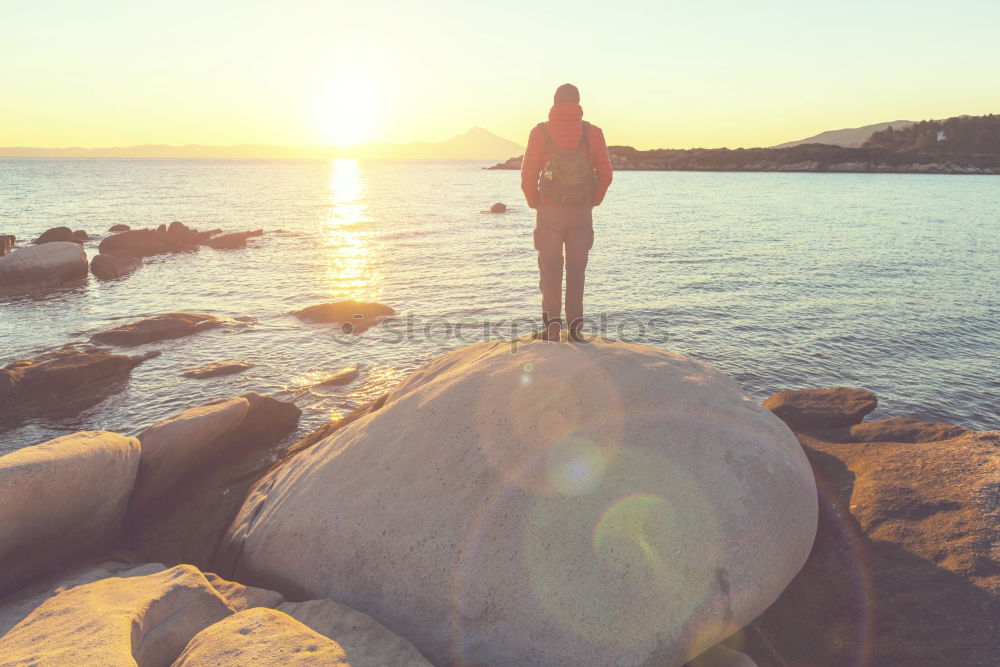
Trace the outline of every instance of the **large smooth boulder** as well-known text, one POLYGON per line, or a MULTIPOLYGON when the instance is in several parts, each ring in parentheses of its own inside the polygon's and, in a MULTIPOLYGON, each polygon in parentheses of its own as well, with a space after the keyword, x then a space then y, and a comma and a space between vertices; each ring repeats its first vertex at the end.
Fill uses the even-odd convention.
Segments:
POLYGON ((48 242, 43 244, 21 248, 0 257, 0 289, 42 286, 50 286, 87 276, 87 256, 80 244, 64 241, 62 242, 48 242))
POLYGON ((764 401, 762 405, 773 412, 793 429, 805 431, 846 427, 860 423, 877 405, 877 397, 872 392, 861 389, 839 387, 826 389, 792 390, 778 392, 764 401))
POLYGON ((103 667, 169 667, 193 637, 203 629, 233 614, 234 610, 198 569, 186 564, 164 570, 162 565, 150 564, 127 569, 112 564, 99 566, 59 581, 41 590, 29 590, 2 601, 0 608, 0 659, 6 664, 45 667, 64 667, 68 665, 99 665, 103 667))
POLYGON ((154 352, 136 356, 115 354, 106 349, 71 344, 62 348, 43 353, 35 357, 15 362, 0 369, 0 418, 25 411, 44 409, 49 403, 58 403, 59 409, 89 405, 104 398, 105 389, 128 377, 134 366, 158 354, 154 352))
POLYGON ((249 409, 249 401, 241 397, 230 399, 221 399, 199 406, 187 409, 176 415, 158 422, 144 430, 138 437, 143 449, 132 502, 136 506, 143 506, 155 501, 185 478, 188 473, 215 455, 225 441, 224 436, 229 434, 245 417, 249 409))
POLYGON ((212 560, 217 548, 249 488, 275 461, 283 449, 280 445, 284 437, 295 430, 301 412, 294 404, 251 392, 236 398, 218 400, 184 410, 149 427, 139 435, 143 453, 136 482, 125 521, 125 530, 118 551, 137 561, 150 560, 172 563, 190 563, 206 569, 215 569, 212 560))
POLYGON ((183 313, 167 313, 120 325, 108 330, 95 334, 90 338, 95 342, 114 345, 134 346, 162 340, 179 338, 219 326, 223 322, 218 318, 210 314, 183 313))
POLYGON ((585 346, 534 342, 476 344, 442 356, 407 378, 378 411, 364 416, 305 451, 260 481, 239 514, 227 539, 239 547, 234 578, 300 598, 331 598, 369 615, 416 645, 434 664, 547 665, 584 664, 679 665, 724 639, 768 607, 798 572, 810 551, 817 521, 816 488, 807 459, 791 431, 772 414, 748 399, 734 382, 714 369, 657 348, 598 340, 585 346))
POLYGON ((20 449, 0 457, 0 596, 22 586, 32 578, 59 564, 85 557, 109 545, 117 537, 139 465, 140 447, 136 439, 102 431, 85 431, 53 439, 41 444, 20 449))
POLYGON ((195 245, 167 233, 165 226, 162 231, 145 229, 125 231, 109 236, 102 240, 99 246, 100 254, 112 255, 137 258, 167 253, 181 252, 196 249, 195 245))
POLYGON ((349 659, 343 648, 336 642, 316 632, 282 612, 263 608, 253 608, 233 615, 205 629, 192 639, 172 667, 190 667, 269 666, 350 667, 379 667, 376 663, 359 663, 349 659))
POLYGON ((94 276, 101 279, 112 279, 121 277, 128 274, 140 267, 142 263, 141 259, 126 257, 121 257, 112 255, 98 254, 91 260, 90 269, 94 276))

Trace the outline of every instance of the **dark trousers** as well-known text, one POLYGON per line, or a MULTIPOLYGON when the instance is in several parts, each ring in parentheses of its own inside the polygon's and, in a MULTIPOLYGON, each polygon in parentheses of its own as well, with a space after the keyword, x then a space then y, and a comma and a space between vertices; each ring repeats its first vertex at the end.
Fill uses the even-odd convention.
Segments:
POLYGON ((588 205, 543 205, 538 208, 534 238, 534 246, 537 251, 542 299, 543 322, 548 330, 550 321, 554 323, 554 330, 558 331, 562 308, 562 284, 564 257, 566 272, 565 310, 567 324, 570 332, 579 332, 582 325, 585 272, 594 237, 592 218, 592 207, 588 205))

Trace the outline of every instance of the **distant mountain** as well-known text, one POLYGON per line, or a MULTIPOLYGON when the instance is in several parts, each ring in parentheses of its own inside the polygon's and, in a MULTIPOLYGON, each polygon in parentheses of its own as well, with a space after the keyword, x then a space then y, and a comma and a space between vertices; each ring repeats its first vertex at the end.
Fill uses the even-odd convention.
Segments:
POLYGON ((886 129, 891 126, 897 130, 911 126, 915 122, 904 120, 880 123, 861 127, 827 131, 805 139, 783 143, 772 147, 775 148, 787 148, 807 144, 822 144, 853 148, 859 148, 875 133, 886 129))
POLYGON ((499 159, 511 154, 525 151, 524 147, 479 127, 475 127, 465 133, 441 142, 414 142, 402 144, 371 143, 345 149, 334 147, 297 147, 249 144, 226 146, 189 145, 181 146, 157 145, 142 145, 126 147, 92 148, 69 147, 61 148, 0 147, 0 157, 107 157, 130 158, 208 158, 323 159, 346 157, 401 159, 499 159))
POLYGON ((498 136, 481 127, 474 127, 465 133, 442 142, 413 142, 405 144, 372 143, 358 147, 354 151, 360 157, 401 158, 419 159, 423 158, 470 159, 493 159, 524 151, 524 147, 511 141, 498 136))

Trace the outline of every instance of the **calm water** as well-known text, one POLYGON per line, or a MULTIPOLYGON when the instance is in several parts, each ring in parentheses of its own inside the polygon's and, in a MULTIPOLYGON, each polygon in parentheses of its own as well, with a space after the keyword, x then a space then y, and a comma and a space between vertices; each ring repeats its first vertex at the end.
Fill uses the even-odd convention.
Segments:
MULTIPOLYGON (((121 392, 75 416, 51 415, 0 427, 0 450, 10 450, 86 427, 131 433, 188 405, 254 390, 294 401, 303 409, 300 434, 385 391, 414 368, 444 351, 484 337, 484 322, 506 322, 494 330, 506 333, 515 319, 522 334, 539 309, 532 241, 533 213, 521 203, 517 172, 482 171, 478 162, 0 159, 0 231, 28 240, 49 227, 64 225, 102 235, 115 223, 149 227, 179 219, 194 227, 268 231, 247 250, 199 252, 154 258, 128 278, 104 283, 92 278, 61 288, 3 299, 0 314, 0 365, 114 326, 119 320, 173 311, 207 312, 233 319, 221 329, 149 346, 164 353, 136 368, 121 392), (303 324, 289 313, 304 306, 343 298, 376 300, 397 308, 400 318, 358 336, 343 336, 330 325, 303 324), (241 375, 205 380, 183 379, 180 372, 214 361, 250 361, 257 365, 241 375), (313 389, 315 382, 350 364, 362 366, 361 379, 346 388, 313 389), (512 205, 504 216, 479 213, 496 200, 512 205)), ((1000 216, 1000 178, 961 176, 623 172, 595 217, 597 237, 589 268, 586 308, 608 335, 642 340, 710 362, 735 378, 755 400, 787 387, 863 386, 879 393, 878 416, 910 415, 983 429, 1000 427, 1000 323, 1000 216)), ((94 255, 99 238, 84 245, 94 255)))

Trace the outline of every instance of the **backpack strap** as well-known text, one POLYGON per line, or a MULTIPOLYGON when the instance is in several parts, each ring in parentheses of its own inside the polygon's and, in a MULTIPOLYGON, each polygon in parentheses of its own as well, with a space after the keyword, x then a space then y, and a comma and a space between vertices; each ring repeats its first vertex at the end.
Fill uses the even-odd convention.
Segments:
POLYGON ((577 150, 580 151, 584 150, 585 148, 589 148, 589 132, 592 125, 588 122, 583 120, 582 127, 582 132, 580 142, 577 150))
POLYGON ((547 130, 545 122, 541 122, 535 127, 540 130, 543 135, 545 140, 545 147, 551 151, 555 151, 555 146, 550 134, 547 130))

